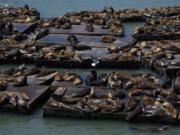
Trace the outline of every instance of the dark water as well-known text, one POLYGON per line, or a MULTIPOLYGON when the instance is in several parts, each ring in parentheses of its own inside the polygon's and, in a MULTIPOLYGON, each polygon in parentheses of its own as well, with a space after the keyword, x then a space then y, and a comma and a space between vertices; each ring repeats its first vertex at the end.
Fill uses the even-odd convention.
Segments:
MULTIPOLYGON (((38 109, 31 115, 23 115, 0 113, 0 135, 34 135, 38 134, 47 135, 74 135, 72 134, 79 135, 121 135, 119 134, 128 135, 153 135, 151 134, 160 135, 180 135, 180 131, 179 127, 171 127, 166 131, 160 133, 150 132, 143 132, 131 130, 129 128, 130 126, 145 127, 158 127, 161 125, 149 124, 132 124, 120 121, 113 121, 91 120, 76 120, 66 119, 46 118, 42 118, 42 109, 38 109)), ((17 2, 14 7, 22 6, 26 3, 32 7, 37 8, 41 13, 41 17, 45 18, 52 17, 62 16, 63 14, 67 12, 85 10, 89 9, 94 10, 101 10, 105 6, 112 6, 116 9, 120 9, 133 8, 141 10, 144 8, 148 8, 166 6, 176 6, 180 5, 180 0, 0 0, 0 2, 6 3, 11 2, 17 2)), ((125 37, 131 37, 130 35, 135 27, 144 23, 124 23, 125 31, 125 37)), ((122 70, 122 72, 130 73, 130 74, 142 72, 149 73, 149 70, 122 70)), ((88 74, 89 70, 70 69, 73 72, 84 74, 88 74)), ((0 68, 4 68, 4 69, 12 67, 18 67, 11 65, 1 65, 0 68)), ((98 73, 111 71, 104 69, 102 70, 98 70, 98 73)), ((55 69, 58 71, 62 71, 65 69, 55 69)))

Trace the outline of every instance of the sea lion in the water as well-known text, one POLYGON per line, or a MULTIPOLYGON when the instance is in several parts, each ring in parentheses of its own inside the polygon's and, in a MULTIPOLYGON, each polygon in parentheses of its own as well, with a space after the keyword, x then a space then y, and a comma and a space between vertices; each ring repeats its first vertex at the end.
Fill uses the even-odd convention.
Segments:
POLYGON ((159 132, 166 130, 170 127, 166 125, 165 126, 158 128, 140 128, 134 127, 130 127, 130 129, 142 131, 146 131, 159 132))
POLYGON ((27 76, 24 76, 16 80, 13 84, 13 86, 17 87, 26 86, 27 84, 27 76))

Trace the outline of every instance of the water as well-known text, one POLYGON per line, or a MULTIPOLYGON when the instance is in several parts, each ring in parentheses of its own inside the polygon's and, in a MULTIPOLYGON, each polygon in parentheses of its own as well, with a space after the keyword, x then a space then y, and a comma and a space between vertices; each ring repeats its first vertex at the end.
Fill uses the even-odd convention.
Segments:
MULTIPOLYGON (((121 135, 119 134, 128 135, 149 135, 153 134, 162 135, 160 134, 167 135, 180 135, 179 127, 171 127, 166 131, 159 133, 146 132, 134 131, 129 129, 130 126, 145 127, 158 127, 161 125, 149 124, 130 124, 125 122, 117 121, 87 120, 58 119, 54 118, 42 118, 42 109, 38 109, 31 115, 23 115, 0 113, 0 135, 17 135, 21 134, 32 135, 38 134, 49 135, 73 135, 71 134, 80 135, 121 135)), ((6 3, 13 2, 17 1, 18 2, 14 5, 15 7, 22 6, 26 3, 32 7, 37 8, 40 12, 43 18, 63 16, 62 15, 67 12, 85 10, 89 9, 94 10, 102 10, 105 5, 114 7, 116 9, 120 9, 133 8, 141 10, 144 8, 148 8, 166 6, 176 6, 180 5, 180 0, 0 0, 0 2, 6 3)), ((143 23, 124 23, 125 31, 125 37, 130 37, 133 30, 136 26, 143 25, 143 23)), ((148 73, 152 73, 147 70, 122 70, 120 71, 132 74, 141 72, 148 73)), ((73 72, 84 74, 88 74, 90 70, 69 69, 73 72)), ((17 65, 1 65, 0 68, 4 68, 4 69, 12 67, 17 67, 17 65)), ((100 73, 111 71, 112 70, 105 69, 97 71, 100 73)), ((54 69, 60 71, 64 71, 64 69, 54 69)), ((33 67, 31 64, 29 67, 33 67)))

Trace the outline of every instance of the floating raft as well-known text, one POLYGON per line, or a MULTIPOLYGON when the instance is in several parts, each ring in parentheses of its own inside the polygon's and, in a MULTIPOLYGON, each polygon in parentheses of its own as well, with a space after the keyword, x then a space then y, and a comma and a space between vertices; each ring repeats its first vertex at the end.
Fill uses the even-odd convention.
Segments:
MULTIPOLYGON (((108 98, 109 93, 113 93, 116 91, 122 92, 120 93, 123 94, 123 90, 120 90, 116 89, 116 90, 104 88, 94 88, 94 97, 91 98, 87 96, 88 94, 88 90, 87 88, 77 87, 58 87, 57 89, 52 96, 46 103, 43 108, 43 113, 44 117, 58 117, 65 118, 63 117, 73 118, 94 119, 101 119, 122 120, 134 122, 142 122, 147 121, 145 122, 159 123, 174 124, 178 124, 180 120, 178 115, 175 117, 166 114, 160 114, 148 115, 147 116, 146 111, 139 110, 139 106, 138 105, 132 110, 127 111, 127 108, 122 106, 121 102, 127 102, 124 104, 129 104, 129 108, 133 104, 135 105, 136 100, 133 101, 133 99, 137 99, 140 97, 131 97, 129 100, 125 101, 126 99, 122 100, 122 94, 119 99, 120 101, 116 101, 116 98, 114 98, 111 103, 111 98, 108 98), (111 104, 114 102, 118 102, 115 106, 111 104), (132 100, 132 104, 131 105, 130 100, 132 100), (81 95, 80 97, 77 95, 81 95), (107 102, 105 101, 108 100, 107 102)), ((90 89, 89 87, 89 91, 90 95, 89 96, 91 95, 90 89)), ((178 108, 176 111, 179 112, 178 108)), ((154 100, 153 97, 152 100, 154 100)))

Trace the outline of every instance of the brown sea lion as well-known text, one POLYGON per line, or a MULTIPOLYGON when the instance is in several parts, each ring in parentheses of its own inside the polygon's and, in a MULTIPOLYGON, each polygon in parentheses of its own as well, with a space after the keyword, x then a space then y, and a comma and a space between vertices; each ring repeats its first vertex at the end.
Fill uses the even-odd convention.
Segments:
POLYGON ((112 47, 108 47, 109 54, 110 53, 118 53, 120 49, 121 48, 114 46, 110 46, 112 47))
POLYGON ((24 77, 21 77, 14 82, 13 85, 13 86, 17 87, 26 86, 27 84, 27 76, 22 76, 24 77))
POLYGON ((113 25, 112 25, 109 30, 110 32, 118 34, 118 36, 123 36, 123 28, 119 26, 113 25))
POLYGON ((97 103, 93 102, 92 99, 87 101, 87 107, 91 110, 89 111, 96 112, 100 110, 100 108, 97 103))
POLYGON ((74 85, 79 85, 83 83, 83 81, 80 77, 76 77, 73 82, 74 85))
POLYGON ((128 96, 130 97, 135 96, 139 96, 143 95, 144 91, 143 93, 143 90, 139 89, 134 89, 129 91, 128 92, 128 96))
POLYGON ((0 92, 0 94, 1 100, 0 98, 1 103, 5 101, 2 100, 6 100, 7 101, 8 98, 8 102, 6 102, 8 104, 9 103, 15 106, 19 105, 17 106, 20 107, 26 107, 28 109, 30 107, 28 101, 29 103, 30 97, 25 94, 26 93, 18 92, 0 92))
POLYGON ((37 75, 37 77, 40 77, 48 75, 55 72, 54 70, 50 69, 41 69, 41 70, 37 75))
POLYGON ((111 35, 103 35, 101 39, 102 42, 105 43, 112 43, 116 40, 115 36, 111 35))
POLYGON ((99 106, 101 110, 101 112, 105 112, 112 113, 116 112, 120 109, 118 108, 120 107, 106 104, 100 104, 99 106))
POLYGON ((61 28, 64 29, 71 29, 72 27, 71 23, 67 22, 65 24, 61 25, 61 28))

